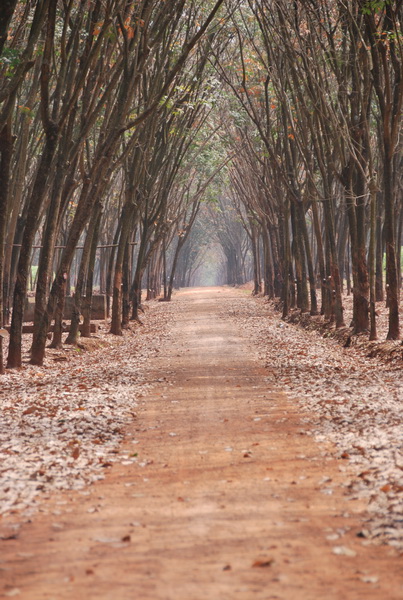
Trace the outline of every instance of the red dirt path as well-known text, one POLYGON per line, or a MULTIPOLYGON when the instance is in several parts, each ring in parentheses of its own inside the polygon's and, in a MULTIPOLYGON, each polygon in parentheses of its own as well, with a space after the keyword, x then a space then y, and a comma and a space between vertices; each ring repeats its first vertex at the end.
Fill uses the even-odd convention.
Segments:
POLYGON ((365 516, 365 505, 345 499, 338 460, 325 457, 321 446, 303 434, 303 413, 282 394, 268 389, 264 369, 252 344, 222 312, 222 301, 242 292, 225 289, 201 289, 176 295, 177 310, 171 346, 168 341, 150 365, 150 379, 162 379, 137 410, 138 420, 127 433, 125 446, 140 457, 138 464, 113 466, 105 479, 82 492, 57 494, 43 505, 44 511, 22 526, 17 539, 0 542, 0 598, 14 597, 26 600, 276 600, 397 600, 403 598, 402 560, 392 548, 366 544, 357 536, 365 516), (332 478, 332 495, 321 492, 323 476, 332 478))

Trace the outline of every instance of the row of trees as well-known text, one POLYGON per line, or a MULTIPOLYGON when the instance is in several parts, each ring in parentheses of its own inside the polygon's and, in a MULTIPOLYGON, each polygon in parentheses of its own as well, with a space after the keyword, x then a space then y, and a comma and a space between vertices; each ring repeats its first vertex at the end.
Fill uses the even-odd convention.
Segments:
POLYGON ((226 24, 225 48, 214 55, 216 68, 228 91, 227 118, 223 141, 236 155, 229 171, 230 190, 228 194, 235 206, 242 204, 244 210, 238 212, 250 240, 255 266, 255 292, 259 291, 260 275, 264 276, 264 293, 282 296, 285 316, 294 298, 299 309, 317 314, 319 310, 339 327, 344 325, 342 291, 345 280, 351 277, 354 300, 353 326, 356 333, 370 330, 371 339, 376 339, 375 300, 382 300, 385 288, 389 310, 388 339, 399 339, 399 292, 401 284, 401 249, 403 241, 402 160, 401 134, 403 90, 403 10, 401 1, 337 0, 333 2, 306 0, 290 4, 284 0, 252 0, 242 4, 226 24), (322 306, 318 307, 317 288, 322 287, 322 306))
MULTIPOLYGON (((32 364, 42 364, 49 327, 55 318, 53 345, 61 345, 63 304, 77 247, 81 247, 74 286, 75 308, 68 341, 76 344, 81 312, 88 324, 98 246, 108 247, 99 268, 111 307, 111 333, 120 334, 131 318, 137 319, 144 282, 151 298, 163 287, 164 299, 170 300, 175 279, 183 285, 194 282, 204 257, 221 256, 226 263, 226 282, 239 285, 253 272, 254 292, 282 297, 285 316, 293 303, 314 315, 320 311, 338 326, 344 325, 342 291, 346 280, 354 295, 354 331, 370 331, 376 337, 375 300, 382 300, 385 289, 389 312, 389 339, 399 338, 399 302, 401 251, 403 233, 401 119, 403 95, 402 0, 299 0, 218 0, 212 3, 195 0, 6 0, 0 8, 0 328, 11 319, 8 367, 20 367, 23 311, 33 256, 37 262, 32 364), (321 287, 321 306, 316 292, 321 287)), ((3 370, 2 339, 0 335, 0 366, 3 370)))
POLYGON ((253 260, 254 292, 282 298, 284 317, 294 305, 314 316, 320 312, 338 327, 345 326, 342 295, 345 285, 354 298, 353 328, 356 333, 369 331, 371 339, 377 339, 375 302, 385 300, 389 309, 388 339, 399 339, 399 294, 402 282, 402 260, 403 226, 401 118, 403 94, 402 2, 382 1, 319 2, 305 1, 291 4, 281 0, 242 2, 226 23, 221 43, 213 54, 214 66, 224 86, 221 102, 215 112, 215 120, 220 123, 220 147, 233 158, 217 192, 218 203, 210 213, 214 239, 220 244, 227 264, 226 283, 237 284, 244 281, 246 260, 253 260))
MULTIPOLYGON (((112 298, 112 332, 118 335, 130 316, 137 317, 143 273, 150 261, 162 265, 167 247, 176 240, 183 240, 196 215, 203 191, 211 175, 206 168, 196 180, 198 149, 209 141, 203 130, 214 96, 214 80, 205 74, 208 57, 221 27, 217 15, 224 0, 209 4, 199 2, 138 0, 42 0, 27 2, 13 0, 1 3, 0 18, 0 246, 2 250, 0 264, 0 317, 3 323, 12 312, 7 366, 20 367, 23 311, 34 244, 41 246, 38 264, 31 363, 42 365, 50 322, 55 318, 54 346, 61 343, 63 304, 71 265, 78 243, 83 246, 75 290, 76 309, 68 341, 76 342, 83 295, 88 306, 91 299, 96 248, 103 238, 112 248, 107 286, 112 298), (137 243, 136 264, 131 250, 137 243)), ((1 350, 0 369, 4 365, 1 350)))

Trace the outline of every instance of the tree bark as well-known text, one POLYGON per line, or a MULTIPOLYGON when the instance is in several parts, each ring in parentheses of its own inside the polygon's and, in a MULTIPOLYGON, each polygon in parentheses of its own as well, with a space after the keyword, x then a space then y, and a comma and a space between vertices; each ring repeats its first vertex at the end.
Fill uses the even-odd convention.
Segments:
POLYGON ((395 221, 394 208, 395 206, 394 197, 392 163, 389 145, 386 142, 384 164, 384 178, 383 182, 385 215, 384 227, 386 252, 387 294, 389 306, 388 332, 387 339, 392 340, 398 340, 400 335, 399 316, 399 296, 395 239, 395 221))
POLYGON ((81 337, 91 337, 91 314, 93 290, 94 270, 97 248, 99 237, 99 232, 102 215, 102 211, 100 209, 95 226, 91 244, 91 247, 88 266, 86 284, 86 290, 82 308, 83 318, 83 322, 81 330, 81 337))
MULTIPOLYGON (((4 258, 4 245, 6 234, 6 226, 9 198, 9 190, 11 161, 14 141, 11 130, 11 120, 9 120, 0 132, 0 331, 3 330, 4 323, 3 298, 4 258)), ((3 332, 0 332, 0 374, 4 374, 3 347, 3 332)))
POLYGON ((127 244, 133 224, 133 218, 135 206, 131 203, 126 203, 122 211, 119 243, 116 258, 113 282, 112 295, 112 316, 110 332, 115 335, 122 335, 122 288, 123 266, 124 257, 126 250, 127 244))
POLYGON ((27 222, 25 226, 19 258, 16 282, 14 290, 13 311, 10 333, 10 341, 7 366, 10 368, 20 367, 22 362, 21 354, 22 348, 22 329, 24 302, 26 297, 31 250, 34 238, 37 228, 37 224, 46 186, 58 140, 58 131, 55 126, 49 128, 45 145, 36 177, 28 209, 27 222))
POLYGON ((96 226, 99 219, 100 207, 98 204, 91 217, 82 252, 75 288, 74 297, 74 304, 72 310, 72 314, 69 334, 64 343, 77 346, 78 340, 81 312, 82 297, 85 283, 85 279, 87 274, 96 226))

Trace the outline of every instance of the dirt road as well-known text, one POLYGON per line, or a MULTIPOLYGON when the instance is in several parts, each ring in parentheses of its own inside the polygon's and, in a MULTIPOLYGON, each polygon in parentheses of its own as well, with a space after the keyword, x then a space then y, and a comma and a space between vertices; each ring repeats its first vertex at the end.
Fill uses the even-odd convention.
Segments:
POLYGON ((397 600, 403 597, 402 562, 393 548, 368 544, 358 536, 365 516, 365 505, 347 500, 340 484, 342 477, 337 459, 329 460, 322 446, 303 434, 305 415, 281 393, 270 390, 265 379, 266 372, 252 343, 225 312, 225 299, 241 293, 223 289, 185 291, 175 298, 175 320, 171 336, 150 365, 150 378, 159 382, 143 400, 122 449, 128 459, 109 468, 106 479, 83 491, 56 495, 44 504, 44 512, 23 525, 17 538, 0 543, 0 597, 16 597, 25 600, 338 600, 374 599, 397 600), (332 480, 331 493, 322 488, 325 480, 332 480))

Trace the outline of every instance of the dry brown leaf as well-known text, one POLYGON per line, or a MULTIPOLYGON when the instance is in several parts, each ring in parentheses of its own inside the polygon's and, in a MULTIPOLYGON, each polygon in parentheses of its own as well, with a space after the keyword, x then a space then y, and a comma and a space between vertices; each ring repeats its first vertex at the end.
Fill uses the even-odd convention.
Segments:
POLYGON ((253 568, 266 568, 272 566, 274 562, 274 559, 272 558, 268 558, 270 559, 259 559, 255 561, 254 562, 252 565, 253 568))

